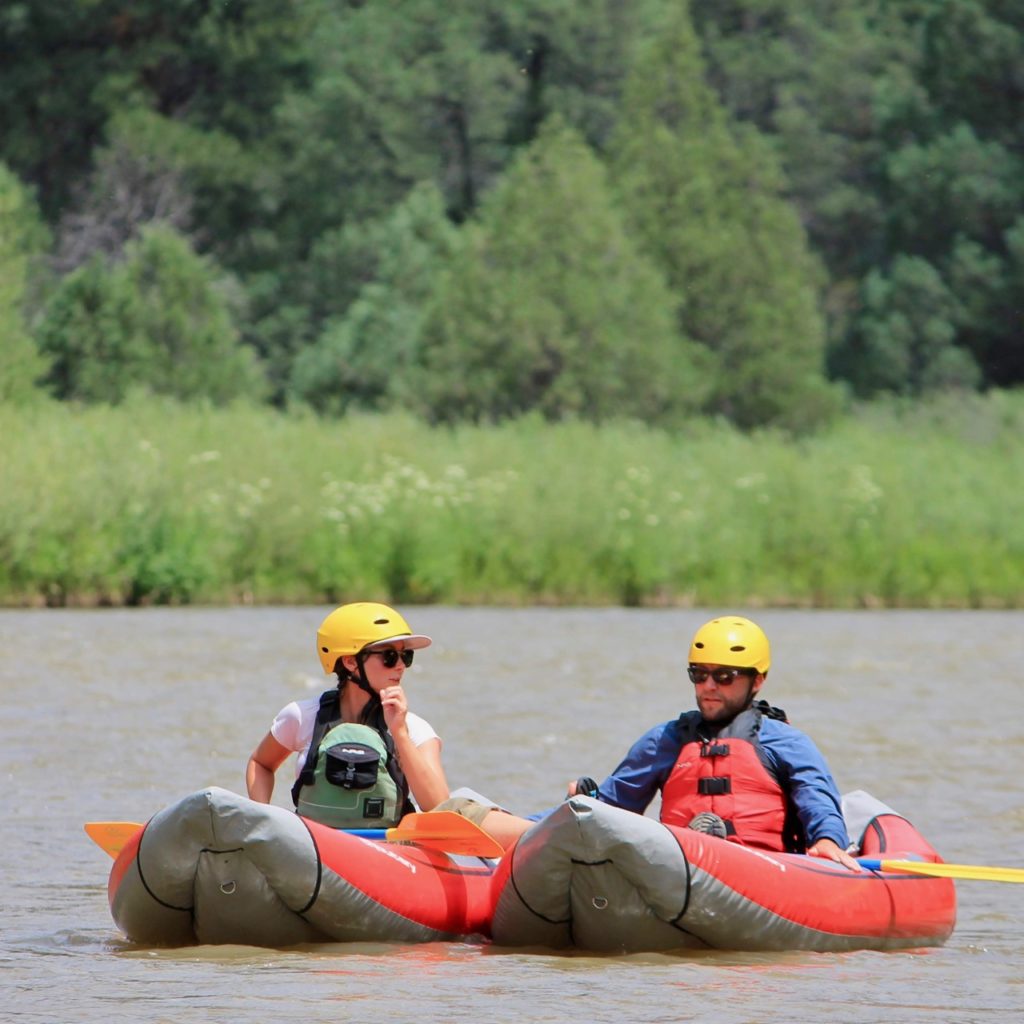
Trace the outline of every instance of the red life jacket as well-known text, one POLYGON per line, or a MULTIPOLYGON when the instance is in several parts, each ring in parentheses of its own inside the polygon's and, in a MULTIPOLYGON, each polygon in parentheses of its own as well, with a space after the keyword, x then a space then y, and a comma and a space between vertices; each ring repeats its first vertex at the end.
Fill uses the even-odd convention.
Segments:
POLYGON ((661 822, 685 828, 697 813, 712 812, 724 819, 731 840, 757 848, 779 851, 793 848, 786 795, 778 781, 767 769, 762 759, 759 737, 763 702, 758 702, 712 735, 698 712, 685 713, 679 720, 683 741, 675 764, 662 789, 661 822))

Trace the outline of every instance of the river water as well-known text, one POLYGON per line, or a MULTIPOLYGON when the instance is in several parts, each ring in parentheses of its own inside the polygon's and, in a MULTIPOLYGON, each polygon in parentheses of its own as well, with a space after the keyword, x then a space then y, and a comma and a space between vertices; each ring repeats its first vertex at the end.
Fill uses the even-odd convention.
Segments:
MULTIPOLYGON (((945 948, 918 953, 650 955, 603 957, 500 950, 483 944, 327 945, 292 952, 226 946, 154 951, 125 942, 110 919, 105 891, 110 861, 81 830, 85 820, 146 820, 155 810, 209 784, 244 792, 244 762, 281 705, 323 688, 312 637, 327 608, 0 611, 0 769, 2 776, 0 1022, 238 1022, 301 1019, 341 1021, 629 1022, 710 1021, 720 1024, 831 1020, 847 1024, 1016 1022, 1024 1017, 1024 885, 958 881, 959 924, 945 948)), ((772 639, 774 663, 764 694, 818 741, 843 791, 862 787, 912 819, 949 862, 1024 867, 1024 614, 1017 612, 885 612, 769 611, 755 614, 772 639)), ((470 786, 515 810, 529 813, 559 801, 568 778, 606 773, 643 729, 692 705, 693 691, 683 673, 689 636, 710 613, 698 611, 405 608, 413 628, 436 638, 405 677, 411 705, 441 733, 450 784, 470 786)), ((287 806, 290 780, 280 779, 274 801, 287 806)))

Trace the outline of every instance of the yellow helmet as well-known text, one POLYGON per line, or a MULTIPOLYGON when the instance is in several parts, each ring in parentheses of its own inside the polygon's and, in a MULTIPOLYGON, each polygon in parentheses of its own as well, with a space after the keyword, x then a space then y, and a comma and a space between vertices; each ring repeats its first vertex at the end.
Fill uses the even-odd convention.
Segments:
POLYGON ((711 620, 698 629, 693 639, 689 654, 690 663, 716 664, 729 667, 754 668, 761 674, 767 673, 770 665, 770 646, 765 633, 751 620, 738 616, 728 616, 711 620))
POLYGON ((357 654, 365 648, 400 642, 405 649, 420 649, 430 646, 432 642, 429 636, 413 634, 406 620, 395 610, 383 604, 368 602, 359 602, 341 606, 329 614, 321 624, 317 633, 317 653, 326 674, 332 673, 339 657, 357 654))

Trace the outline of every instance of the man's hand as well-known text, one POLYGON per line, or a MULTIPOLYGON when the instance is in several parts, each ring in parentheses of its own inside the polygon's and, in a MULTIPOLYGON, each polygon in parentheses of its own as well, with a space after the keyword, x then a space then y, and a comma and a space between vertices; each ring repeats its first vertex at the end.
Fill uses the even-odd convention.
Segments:
POLYGON ((568 784, 567 789, 567 798, 577 795, 581 795, 591 797, 597 799, 598 783, 590 777, 584 776, 576 779, 568 784))
POLYGON ((862 870, 861 865, 832 840, 827 838, 821 838, 806 850, 808 855, 832 860, 842 864, 851 870, 858 872, 862 870))

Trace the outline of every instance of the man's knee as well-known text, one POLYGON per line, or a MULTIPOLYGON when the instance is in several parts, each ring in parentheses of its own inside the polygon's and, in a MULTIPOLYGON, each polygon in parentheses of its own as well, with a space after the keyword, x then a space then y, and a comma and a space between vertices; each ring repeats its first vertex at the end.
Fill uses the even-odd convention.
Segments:
POLYGON ((456 813, 477 825, 481 826, 489 813, 500 809, 482 804, 475 800, 464 797, 454 797, 444 801, 436 806, 433 810, 438 811, 448 811, 456 813))

